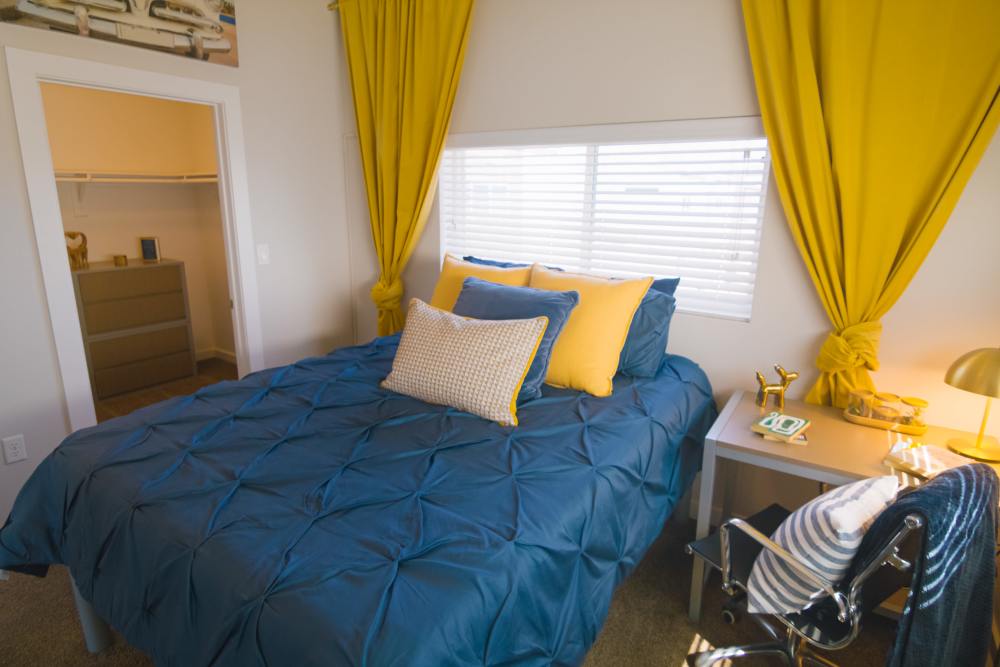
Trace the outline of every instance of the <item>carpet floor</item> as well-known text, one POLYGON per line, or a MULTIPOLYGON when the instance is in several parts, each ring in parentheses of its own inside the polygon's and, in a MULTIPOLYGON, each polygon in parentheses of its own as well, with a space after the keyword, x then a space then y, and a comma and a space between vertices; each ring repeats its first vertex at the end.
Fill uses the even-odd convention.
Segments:
MULTIPOLYGON (((763 637, 752 622, 746 619, 734 626, 724 624, 719 613, 724 596, 717 576, 708 582, 701 623, 691 625, 686 616, 690 582, 690 557, 683 554, 683 545, 693 537, 694 522, 671 520, 638 568, 617 591, 605 626, 585 662, 585 667, 680 667, 691 649, 761 641, 763 637)), ((10 581, 0 581, 0 665, 15 667, 125 667, 153 665, 151 660, 118 637, 113 647, 97 657, 87 653, 77 622, 66 568, 56 567, 43 580, 12 573, 10 581)), ((860 637, 848 648, 830 656, 840 664, 858 667, 882 665, 894 631, 894 622, 880 617, 869 618, 860 637)), ((773 665, 781 663, 745 660, 738 665, 773 665)))

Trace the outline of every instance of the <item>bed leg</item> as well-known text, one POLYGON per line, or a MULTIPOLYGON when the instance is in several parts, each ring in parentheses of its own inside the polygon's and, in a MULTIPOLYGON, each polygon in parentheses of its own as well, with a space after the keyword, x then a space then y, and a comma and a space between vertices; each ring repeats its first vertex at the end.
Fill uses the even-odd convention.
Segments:
POLYGON ((88 651, 93 654, 101 653, 112 644, 112 636, 109 626, 96 612, 91 604, 81 596, 75 583, 71 578, 71 584, 84 638, 88 651))

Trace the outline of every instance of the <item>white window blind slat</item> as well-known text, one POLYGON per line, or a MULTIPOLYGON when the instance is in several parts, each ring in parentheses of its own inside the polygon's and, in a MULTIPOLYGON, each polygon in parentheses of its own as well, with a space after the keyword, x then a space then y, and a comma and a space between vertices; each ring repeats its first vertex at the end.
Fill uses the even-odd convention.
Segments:
POLYGON ((657 277, 680 276, 678 310, 748 320, 751 310, 770 159, 765 138, 702 141, 607 142, 548 145, 450 148, 445 151, 440 170, 439 197, 443 251, 458 255, 477 255, 505 261, 538 262, 571 270, 626 277, 652 274, 657 277))

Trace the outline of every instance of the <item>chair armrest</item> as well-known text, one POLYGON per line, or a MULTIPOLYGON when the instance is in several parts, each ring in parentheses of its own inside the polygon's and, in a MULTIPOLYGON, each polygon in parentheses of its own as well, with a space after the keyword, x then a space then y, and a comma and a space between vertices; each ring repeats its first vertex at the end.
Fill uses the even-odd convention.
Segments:
POLYGON ((806 580, 820 588, 835 601, 840 612, 841 620, 846 620, 848 607, 846 596, 835 588, 835 584, 812 567, 742 519, 733 518, 724 522, 719 528, 722 556, 722 570, 723 588, 728 592, 732 591, 729 530, 736 529, 748 536, 785 563, 806 580))

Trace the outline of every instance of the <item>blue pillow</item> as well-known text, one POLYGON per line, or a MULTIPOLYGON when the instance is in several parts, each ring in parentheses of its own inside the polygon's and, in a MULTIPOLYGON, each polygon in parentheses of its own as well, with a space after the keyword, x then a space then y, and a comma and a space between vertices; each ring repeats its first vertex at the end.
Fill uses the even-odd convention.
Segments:
POLYGON ((475 257, 476 256, 463 256, 462 259, 467 262, 483 265, 505 268, 510 268, 530 266, 529 264, 494 260, 475 257))
POLYGON ((554 291, 502 285, 472 277, 464 279, 462 290, 452 312, 457 315, 485 320, 526 319, 545 315, 550 321, 543 335, 534 359, 524 379, 518 398, 518 403, 539 397, 546 375, 553 347, 571 312, 579 302, 579 294, 575 291, 554 291))
MULTIPOLYGON (((499 267, 502 268, 516 268, 530 266, 532 264, 524 263, 510 262, 504 261, 481 258, 469 255, 461 257, 464 261, 476 264, 499 267)), ((558 271, 564 271, 561 267, 546 266, 547 269, 558 271)))
POLYGON ((680 281, 680 277, 674 277, 672 278, 665 278, 654 280, 650 289, 663 293, 669 296, 674 296, 680 281))
POLYGON ((634 316, 620 357, 619 372, 633 377, 651 377, 655 376, 666 352, 671 318, 676 308, 676 300, 674 293, 679 283, 680 278, 666 278, 654 281, 644 297, 634 316))

